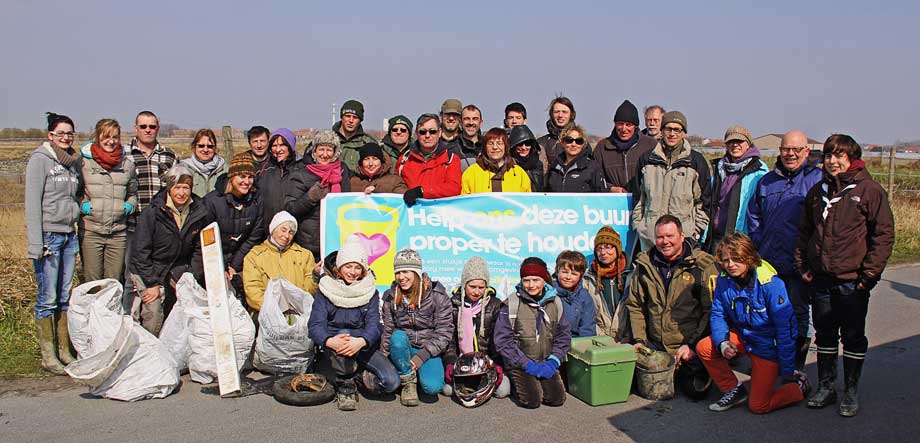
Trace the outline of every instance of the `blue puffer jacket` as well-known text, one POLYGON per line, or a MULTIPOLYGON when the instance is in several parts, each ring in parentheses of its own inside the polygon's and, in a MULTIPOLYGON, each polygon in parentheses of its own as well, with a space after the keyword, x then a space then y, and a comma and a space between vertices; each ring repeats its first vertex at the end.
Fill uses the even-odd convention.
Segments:
POLYGON ((556 279, 554 286, 557 294, 563 302, 563 313, 569 322, 571 329, 571 335, 574 337, 584 337, 597 335, 595 318, 595 305, 590 295, 580 281, 573 292, 562 288, 556 279))
POLYGON ((790 176, 778 161, 773 170, 765 175, 758 184, 753 197, 750 201, 747 216, 748 234, 753 241, 763 259, 774 265, 780 275, 794 274, 793 253, 798 235, 798 226, 801 218, 804 200, 809 190, 822 180, 822 171, 816 162, 807 162, 797 171, 790 176))
POLYGON ((792 306, 788 298, 784 284, 777 276, 776 272, 770 264, 765 261, 755 271, 755 275, 750 284, 742 288, 729 276, 724 272, 720 273, 716 284, 710 316, 711 339, 716 350, 722 342, 729 339, 729 329, 739 334, 747 352, 769 360, 779 362, 781 376, 792 375, 794 371, 795 343, 797 336, 797 329, 792 306))
POLYGON ((329 338, 338 334, 340 330, 345 329, 351 330, 351 336, 364 338, 367 343, 366 349, 376 350, 379 345, 382 329, 379 310, 379 296, 376 292, 365 305, 352 308, 337 307, 325 296, 317 290, 312 307, 312 311, 308 323, 309 336, 316 344, 322 346, 329 338))

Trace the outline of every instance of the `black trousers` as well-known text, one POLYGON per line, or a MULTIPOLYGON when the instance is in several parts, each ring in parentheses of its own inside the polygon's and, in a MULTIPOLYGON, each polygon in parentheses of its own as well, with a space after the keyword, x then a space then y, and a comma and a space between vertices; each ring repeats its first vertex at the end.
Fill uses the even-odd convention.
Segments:
POLYGON ((542 404, 550 406, 560 406, 564 403, 566 394, 564 385, 558 370, 551 379, 539 379, 528 374, 522 368, 515 368, 506 373, 510 378, 514 395, 521 405, 526 408, 537 408, 542 404))
POLYGON ((812 285, 812 308, 813 322, 816 332, 816 346, 819 354, 837 354, 838 342, 842 340, 845 357, 863 359, 868 348, 868 340, 865 334, 866 317, 868 309, 869 291, 856 289, 856 281, 842 281, 826 278, 820 279, 816 278, 812 285))

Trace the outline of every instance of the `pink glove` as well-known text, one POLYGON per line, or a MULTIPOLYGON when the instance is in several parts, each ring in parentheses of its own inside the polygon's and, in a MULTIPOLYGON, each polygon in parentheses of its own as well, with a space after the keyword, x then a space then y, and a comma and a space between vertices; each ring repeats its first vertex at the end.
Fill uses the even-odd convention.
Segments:
POLYGON ((445 380, 447 384, 452 384, 452 375, 454 368, 454 364, 452 363, 445 366, 445 380))
POLYGON ((495 368, 497 375, 496 383, 495 384, 496 388, 501 385, 501 383, 503 379, 503 370, 501 366, 497 365, 496 364, 495 368))

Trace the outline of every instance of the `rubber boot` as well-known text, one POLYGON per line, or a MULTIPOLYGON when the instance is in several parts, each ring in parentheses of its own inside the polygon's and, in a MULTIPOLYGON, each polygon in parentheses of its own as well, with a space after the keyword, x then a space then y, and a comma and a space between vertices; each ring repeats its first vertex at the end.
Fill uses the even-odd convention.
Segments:
POLYGON ((818 386, 813 395, 808 399, 807 406, 810 408, 822 408, 837 402, 835 386, 837 371, 837 354, 828 354, 818 353, 817 358, 818 373, 819 381, 818 386))
POLYGON ((64 365, 67 365, 77 360, 73 353, 72 346, 69 335, 67 311, 55 313, 55 327, 57 342, 57 349, 59 361, 64 365))
POLYGON ((336 400, 338 409, 344 411, 352 411, 356 409, 358 400, 357 397, 357 389, 354 381, 344 383, 340 386, 336 387, 336 400))
POLYGON ((65 375, 64 367, 58 359, 56 352, 54 340, 54 319, 50 317, 35 320, 38 335, 41 354, 41 368, 49 372, 58 375, 65 375))
POLYGON ((849 358, 845 356, 843 359, 844 373, 844 379, 845 387, 844 396, 839 406, 839 415, 846 417, 852 417, 856 415, 859 408, 858 403, 857 388, 864 360, 860 359, 849 358))
POLYGON ((419 399, 417 391, 417 376, 415 371, 413 371, 407 375, 400 375, 401 386, 400 401, 403 406, 417 406, 419 403, 419 399))
POLYGON ((810 337, 798 337, 796 343, 795 365, 795 369, 801 372, 804 372, 804 368, 809 348, 812 341, 810 337))

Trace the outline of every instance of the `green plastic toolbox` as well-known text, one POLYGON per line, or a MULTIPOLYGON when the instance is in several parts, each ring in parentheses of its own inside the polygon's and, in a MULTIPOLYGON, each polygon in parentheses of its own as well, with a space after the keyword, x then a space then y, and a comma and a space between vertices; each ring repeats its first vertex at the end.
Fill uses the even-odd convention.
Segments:
POLYGON ((610 336, 573 337, 566 365, 569 393, 592 406, 624 402, 628 400, 635 368, 636 356, 633 345, 617 344, 610 336))

